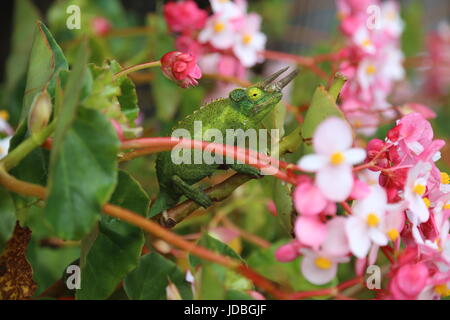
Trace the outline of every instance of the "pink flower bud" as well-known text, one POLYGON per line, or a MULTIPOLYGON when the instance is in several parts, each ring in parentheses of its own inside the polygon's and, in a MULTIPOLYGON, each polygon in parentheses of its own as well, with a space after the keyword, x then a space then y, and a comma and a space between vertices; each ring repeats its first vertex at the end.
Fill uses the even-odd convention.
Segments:
POLYGON ((111 25, 109 21, 106 18, 102 17, 95 17, 94 19, 93 17, 91 24, 92 24, 92 28, 94 32, 95 35, 100 36, 105 36, 111 29, 111 25))
POLYGON ((289 262, 295 259, 299 256, 299 251, 297 245, 294 243, 290 243, 283 245, 276 250, 275 255, 276 259, 281 262, 289 262))
POLYGON ((205 25, 207 17, 207 12, 203 10, 198 8, 197 4, 193 1, 189 0, 190 1, 170 2, 165 5, 163 10, 164 12, 164 16, 169 28, 173 32, 179 32, 188 33, 193 30, 198 30, 202 29, 205 25))
POLYGON ((427 282, 429 275, 428 269, 425 264, 421 263, 415 264, 407 264, 401 267, 396 273, 389 285, 389 289, 391 293, 393 298, 402 300, 409 299, 416 299, 419 294, 424 288, 427 282))
POLYGON ((372 159, 382 150, 385 145, 385 144, 382 140, 378 139, 373 139, 367 143, 367 151, 368 159, 372 159))
POLYGON ((400 135, 400 133, 402 125, 400 125, 402 124, 398 125, 392 129, 388 131, 387 136, 390 141, 395 142, 399 139, 400 135))
POLYGON ((172 51, 165 54, 161 59, 161 68, 164 75, 168 78, 176 82, 180 87, 185 88, 197 85, 198 83, 197 79, 201 78, 202 74, 200 69, 196 62, 196 57, 189 53, 184 53, 176 51, 172 51))

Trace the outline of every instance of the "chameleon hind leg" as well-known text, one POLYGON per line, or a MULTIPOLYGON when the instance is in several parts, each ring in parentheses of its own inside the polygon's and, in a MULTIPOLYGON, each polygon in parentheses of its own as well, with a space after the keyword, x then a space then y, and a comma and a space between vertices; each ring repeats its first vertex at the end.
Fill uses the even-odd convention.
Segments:
POLYGON ((190 185, 183 180, 179 177, 179 176, 175 175, 172 177, 172 181, 186 197, 190 199, 205 208, 206 208, 212 205, 212 201, 211 200, 206 193, 205 193, 197 188, 190 185))
POLYGON ((247 164, 242 164, 237 163, 233 164, 230 164, 229 167, 239 173, 249 175, 255 178, 259 178, 262 176, 261 175, 260 171, 256 168, 252 166, 247 164))

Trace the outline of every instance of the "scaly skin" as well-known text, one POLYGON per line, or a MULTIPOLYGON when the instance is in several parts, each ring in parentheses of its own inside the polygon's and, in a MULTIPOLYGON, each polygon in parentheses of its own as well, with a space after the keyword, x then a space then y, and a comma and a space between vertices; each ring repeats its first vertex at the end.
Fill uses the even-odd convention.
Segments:
MULTIPOLYGON (((281 99, 281 87, 268 87, 267 81, 246 89, 236 89, 230 93, 229 98, 216 100, 202 107, 181 121, 172 128, 172 132, 177 129, 185 129, 189 132, 192 139, 194 139, 194 121, 202 121, 202 138, 204 132, 209 129, 216 129, 221 132, 225 143, 226 129, 241 129, 245 131, 249 129, 260 129, 262 121, 273 109, 281 99)), ((209 207, 213 203, 204 192, 192 186, 204 178, 210 176, 217 170, 231 168, 241 173, 257 176, 259 170, 247 165, 231 165, 227 166, 218 164, 192 164, 173 164, 171 157, 171 151, 159 153, 156 162, 156 168, 160 191, 158 198, 152 207, 150 213, 152 217, 168 209, 177 203, 183 194, 203 207, 209 207)), ((193 161, 194 150, 191 157, 193 161)), ((291 74, 290 77, 296 76, 291 74)))

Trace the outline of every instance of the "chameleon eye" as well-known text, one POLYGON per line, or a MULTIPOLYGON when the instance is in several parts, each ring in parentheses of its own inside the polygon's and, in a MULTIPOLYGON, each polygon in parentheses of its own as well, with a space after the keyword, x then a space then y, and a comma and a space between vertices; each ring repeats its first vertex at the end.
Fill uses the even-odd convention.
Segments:
POLYGON ((252 101, 254 101, 258 100, 261 96, 262 95, 262 91, 258 88, 250 88, 247 93, 249 97, 252 101))
POLYGON ((232 101, 238 102, 242 100, 245 96, 245 91, 242 89, 236 89, 231 92, 229 96, 232 101))

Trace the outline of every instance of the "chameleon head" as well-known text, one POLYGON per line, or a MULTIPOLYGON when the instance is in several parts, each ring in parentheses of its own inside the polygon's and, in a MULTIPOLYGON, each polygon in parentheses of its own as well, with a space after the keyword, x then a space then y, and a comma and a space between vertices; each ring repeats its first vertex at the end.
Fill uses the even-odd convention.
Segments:
POLYGON ((299 70, 294 70, 282 79, 275 81, 278 77, 288 69, 288 67, 286 67, 273 74, 267 78, 253 86, 249 87, 246 89, 235 89, 230 93, 229 97, 234 107, 247 116, 252 118, 253 120, 260 121, 271 111, 282 98, 282 89, 297 76, 299 70))

